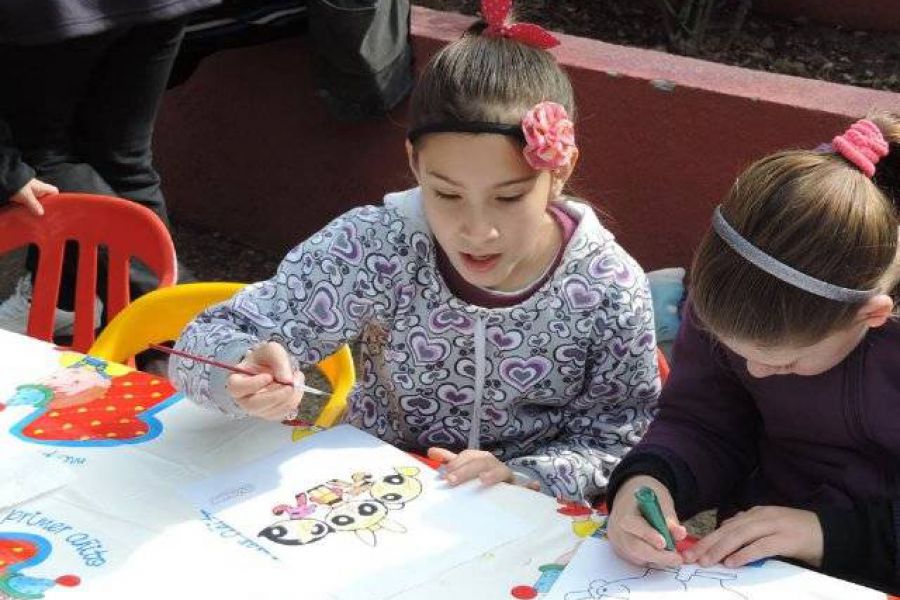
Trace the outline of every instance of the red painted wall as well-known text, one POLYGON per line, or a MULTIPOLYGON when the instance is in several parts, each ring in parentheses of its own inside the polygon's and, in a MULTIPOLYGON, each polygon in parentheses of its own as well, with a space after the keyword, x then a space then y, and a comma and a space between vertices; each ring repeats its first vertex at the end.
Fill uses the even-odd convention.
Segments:
MULTIPOLYGON (((743 166, 768 152, 785 147, 815 147, 873 106, 900 111, 900 95, 743 69, 562 35, 562 46, 554 51, 575 82, 580 111, 577 132, 582 157, 573 182, 577 192, 604 209, 612 218, 610 226, 622 243, 647 269, 689 264, 691 253, 707 224, 710 212, 743 166)), ((405 106, 386 119, 364 124, 341 124, 330 117, 316 97, 308 71, 308 52, 303 40, 290 40, 253 48, 224 52, 207 59, 189 82, 168 94, 157 126, 156 153, 170 207, 178 219, 202 223, 260 247, 284 251, 351 207, 379 201, 384 193, 413 185, 403 150, 405 106)), ((416 8, 412 16, 415 51, 420 65, 438 47, 465 29, 468 17, 416 8)))
POLYGON ((840 25, 847 28, 865 30, 900 31, 900 2, 893 0, 755 0, 754 9, 771 14, 792 18, 800 16, 804 16, 814 21, 825 24, 840 25))

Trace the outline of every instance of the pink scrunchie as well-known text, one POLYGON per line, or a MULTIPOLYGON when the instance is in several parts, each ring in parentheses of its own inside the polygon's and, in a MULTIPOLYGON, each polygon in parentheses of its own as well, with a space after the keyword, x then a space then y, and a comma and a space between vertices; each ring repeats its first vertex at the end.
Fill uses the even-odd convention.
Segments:
POLYGON ((889 145, 878 126, 868 119, 861 119, 855 123, 842 134, 833 138, 832 143, 832 148, 857 167, 869 178, 873 177, 876 171, 875 165, 889 152, 889 145))
POLYGON ((538 104, 525 115, 522 121, 522 129, 524 133, 526 144, 523 152, 528 163, 536 170, 553 170, 569 163, 576 148, 575 141, 574 125, 563 106, 554 102, 545 101, 538 104))

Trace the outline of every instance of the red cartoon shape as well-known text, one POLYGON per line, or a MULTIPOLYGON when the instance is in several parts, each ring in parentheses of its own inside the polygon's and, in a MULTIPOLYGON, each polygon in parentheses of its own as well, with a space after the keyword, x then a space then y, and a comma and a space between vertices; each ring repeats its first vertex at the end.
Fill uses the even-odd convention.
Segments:
POLYGON ((161 377, 119 367, 120 375, 110 375, 111 366, 97 359, 86 357, 73 366, 61 369, 43 380, 34 384, 19 386, 16 395, 8 402, 9 406, 31 406, 38 410, 13 427, 12 433, 25 440, 39 443, 63 445, 113 445, 143 441, 157 436, 163 427, 153 415, 179 397, 171 384, 161 377))

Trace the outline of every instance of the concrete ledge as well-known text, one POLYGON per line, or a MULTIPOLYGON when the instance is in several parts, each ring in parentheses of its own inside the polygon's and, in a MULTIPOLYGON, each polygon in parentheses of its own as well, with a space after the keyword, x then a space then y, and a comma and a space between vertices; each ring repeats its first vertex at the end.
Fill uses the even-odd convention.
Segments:
MULTIPOLYGON (((900 111, 900 95, 749 70, 563 35, 562 46, 554 51, 575 82, 580 112, 577 130, 582 159, 573 182, 575 191, 610 214, 610 226, 626 248, 648 269, 689 263, 691 253, 706 225, 711 211, 739 171, 755 158, 784 147, 811 147, 828 140, 857 116, 875 107, 900 111)), ((177 218, 205 224, 256 245, 281 252, 321 227, 331 218, 356 205, 378 202, 384 193, 412 185, 403 153, 405 106, 382 121, 348 126, 330 118, 316 97, 309 72, 305 40, 292 40, 227 52, 208 58, 189 82, 168 94, 157 127, 156 150, 168 200, 177 218)), ((472 18, 414 7, 413 30, 416 60, 420 66, 442 44, 458 37, 472 18)))

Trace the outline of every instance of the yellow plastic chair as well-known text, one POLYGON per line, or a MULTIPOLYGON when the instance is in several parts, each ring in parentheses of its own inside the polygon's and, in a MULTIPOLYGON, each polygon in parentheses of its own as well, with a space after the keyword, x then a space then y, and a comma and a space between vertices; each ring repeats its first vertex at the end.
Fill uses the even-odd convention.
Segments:
MULTIPOLYGON (((155 290, 137 299, 120 312, 109 323, 88 351, 90 355, 110 361, 122 363, 154 344, 176 339, 186 325, 208 306, 227 300, 243 288, 246 284, 229 282, 203 282, 183 284, 155 290)), ((331 396, 320 412, 314 423, 315 427, 326 428, 332 426, 339 420, 345 409, 348 396, 355 382, 355 371, 350 348, 345 344, 338 351, 318 363, 317 367, 331 384, 331 396)))

